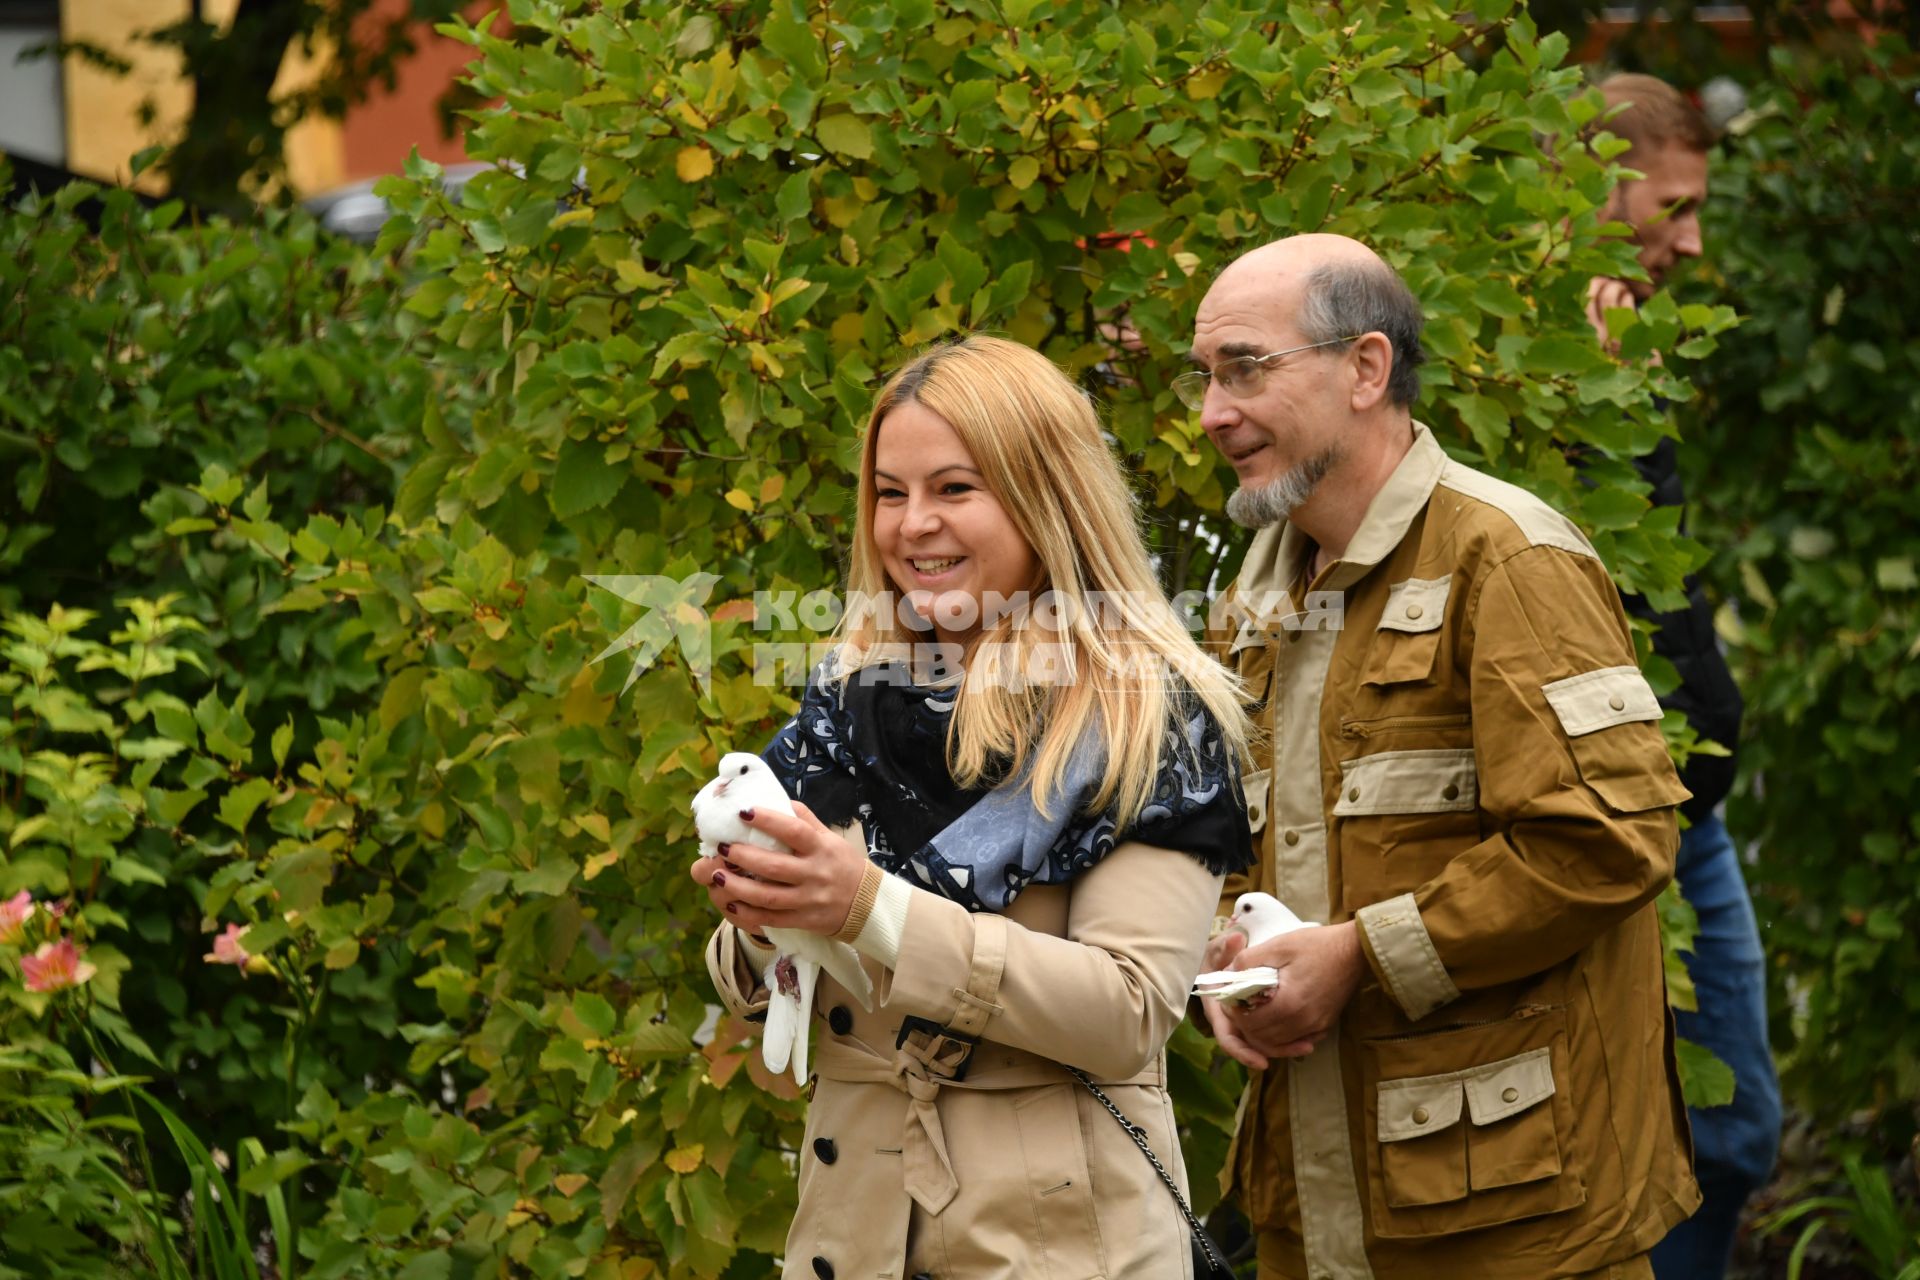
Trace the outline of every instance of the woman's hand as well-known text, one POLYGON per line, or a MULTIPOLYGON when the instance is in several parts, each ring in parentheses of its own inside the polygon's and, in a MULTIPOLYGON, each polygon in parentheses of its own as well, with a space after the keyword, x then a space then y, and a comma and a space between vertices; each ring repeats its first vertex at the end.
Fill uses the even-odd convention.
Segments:
POLYGON ((845 922, 869 863, 863 851, 821 822, 804 805, 795 802, 793 816, 767 811, 742 811, 745 824, 789 846, 789 854, 745 844, 722 844, 719 858, 701 858, 692 863, 692 877, 708 889, 710 900, 736 925, 755 935, 768 927, 804 930, 825 936, 836 934, 845 922))

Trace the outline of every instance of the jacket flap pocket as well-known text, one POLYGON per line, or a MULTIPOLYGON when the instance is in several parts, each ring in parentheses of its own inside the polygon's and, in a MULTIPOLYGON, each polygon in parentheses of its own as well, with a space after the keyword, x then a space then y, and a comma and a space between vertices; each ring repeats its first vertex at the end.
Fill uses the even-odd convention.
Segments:
POLYGON ((1558 717, 1569 738, 1575 738, 1617 725, 1637 721, 1658 721, 1663 717, 1660 704, 1641 671, 1632 665, 1597 670, 1544 685, 1542 691, 1558 717))
POLYGON ((1266 825, 1268 805, 1270 796, 1271 768, 1246 773, 1241 776, 1241 785, 1251 831, 1256 834, 1260 833, 1266 825))
POLYGON ((1384 1144, 1426 1136, 1444 1130, 1460 1121, 1463 1107, 1462 1085, 1458 1072, 1445 1075, 1382 1081, 1377 1085, 1377 1139, 1384 1144))
POLYGON ((1442 624, 1451 586, 1451 577, 1432 579, 1409 579, 1391 586, 1378 629, 1417 633, 1437 630, 1442 624))
POLYGON ((1555 1091, 1549 1049, 1543 1047, 1472 1070, 1464 1080, 1467 1103, 1473 1124, 1481 1126, 1488 1125, 1523 1111, 1552 1096, 1555 1091))
POLYGON ((1477 780, 1473 749, 1467 748, 1380 752, 1343 762, 1340 796, 1332 812, 1334 816, 1354 816, 1471 811, 1477 806, 1477 780))

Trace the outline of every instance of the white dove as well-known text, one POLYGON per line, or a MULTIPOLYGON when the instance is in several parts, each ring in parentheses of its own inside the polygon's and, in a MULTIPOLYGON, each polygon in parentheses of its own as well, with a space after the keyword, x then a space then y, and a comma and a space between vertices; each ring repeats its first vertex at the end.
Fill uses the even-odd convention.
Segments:
MULTIPOLYGON (((770 928, 763 931, 777 951, 765 970, 771 997, 761 1039, 762 1059, 769 1070, 777 1075, 791 1064, 796 1082, 806 1085, 810 1025, 818 974, 823 967, 869 1011, 873 1008, 871 983, 855 951, 844 943, 803 930, 770 928)), ((757 755, 735 752, 721 758, 718 775, 698 792, 692 805, 702 856, 717 856, 719 843, 744 844, 785 852, 788 846, 740 821, 739 812, 750 808, 792 814, 792 803, 772 769, 757 755)))
MULTIPOLYGON (((1314 922, 1301 921, 1281 900, 1267 893, 1253 892, 1240 895, 1236 900, 1229 927, 1245 934, 1249 948, 1296 929, 1316 926, 1314 922)), ((1278 971, 1269 965, 1242 969, 1229 969, 1203 973, 1195 979, 1193 994, 1228 1002, 1243 1002, 1278 985, 1278 971)))

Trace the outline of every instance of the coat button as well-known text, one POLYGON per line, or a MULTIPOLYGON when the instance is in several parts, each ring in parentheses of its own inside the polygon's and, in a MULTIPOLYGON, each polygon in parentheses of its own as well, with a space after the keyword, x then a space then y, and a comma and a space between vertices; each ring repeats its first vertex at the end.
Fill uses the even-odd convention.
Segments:
POLYGON ((1294 846, 1298 844, 1301 838, 1298 830, 1287 830, 1284 834, 1284 840, 1287 845, 1294 846))
POLYGON ((819 1138, 814 1141, 813 1150, 817 1158, 824 1164, 831 1165, 837 1161, 837 1147, 833 1140, 826 1138, 819 1138))
POLYGON ((830 1262, 822 1256, 814 1256, 811 1260, 812 1270, 820 1280, 833 1280, 835 1272, 830 1262))
POLYGON ((1360 790, 1356 787, 1350 789, 1347 794, 1348 801, 1357 801, 1360 796, 1360 790))
POLYGON ((1449 801, 1457 799, 1459 795, 1459 789, 1457 785, 1453 784, 1449 784, 1442 790, 1442 799, 1449 801))
POLYGON ((829 1027, 834 1034, 843 1036, 849 1034, 852 1028, 853 1020, 849 1009, 842 1005, 837 1005, 830 1010, 828 1016, 829 1027))
POLYGON ((1509 1087, 1504 1090, 1502 1094, 1503 1101, 1507 1103, 1512 1103, 1517 1101, 1519 1094, 1517 1088, 1509 1087))
POLYGON ((914 1273, 910 1280, 935 1280, 931 1273, 924 1272, 914 1273))
POLYGON ((1427 1123, 1430 1115, 1424 1107, 1417 1107, 1412 1113, 1412 1120, 1417 1125, 1423 1125, 1427 1123))
POLYGON ((1411 620, 1415 620, 1421 617, 1423 613, 1423 607, 1417 604, 1407 605, 1405 612, 1405 616, 1411 620))
POLYGON ((1609 705, 1615 712, 1624 710, 1626 704, 1624 698, 1620 695, 1616 694, 1609 698, 1609 705))

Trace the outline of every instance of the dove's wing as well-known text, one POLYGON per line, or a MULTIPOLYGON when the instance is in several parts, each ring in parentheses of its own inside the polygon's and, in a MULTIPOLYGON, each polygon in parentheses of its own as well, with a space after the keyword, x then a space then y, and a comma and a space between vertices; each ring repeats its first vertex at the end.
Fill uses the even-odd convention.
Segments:
POLYGON ((1195 978, 1194 994, 1227 1002, 1240 1001, 1273 988, 1278 983, 1278 971, 1273 967, 1258 966, 1240 970, 1224 970, 1204 973, 1195 978))
POLYGON ((850 992, 866 1011, 871 1012, 873 1008, 871 981, 861 963, 857 952, 850 946, 832 939, 822 939, 826 944, 821 964, 831 976, 850 992))

